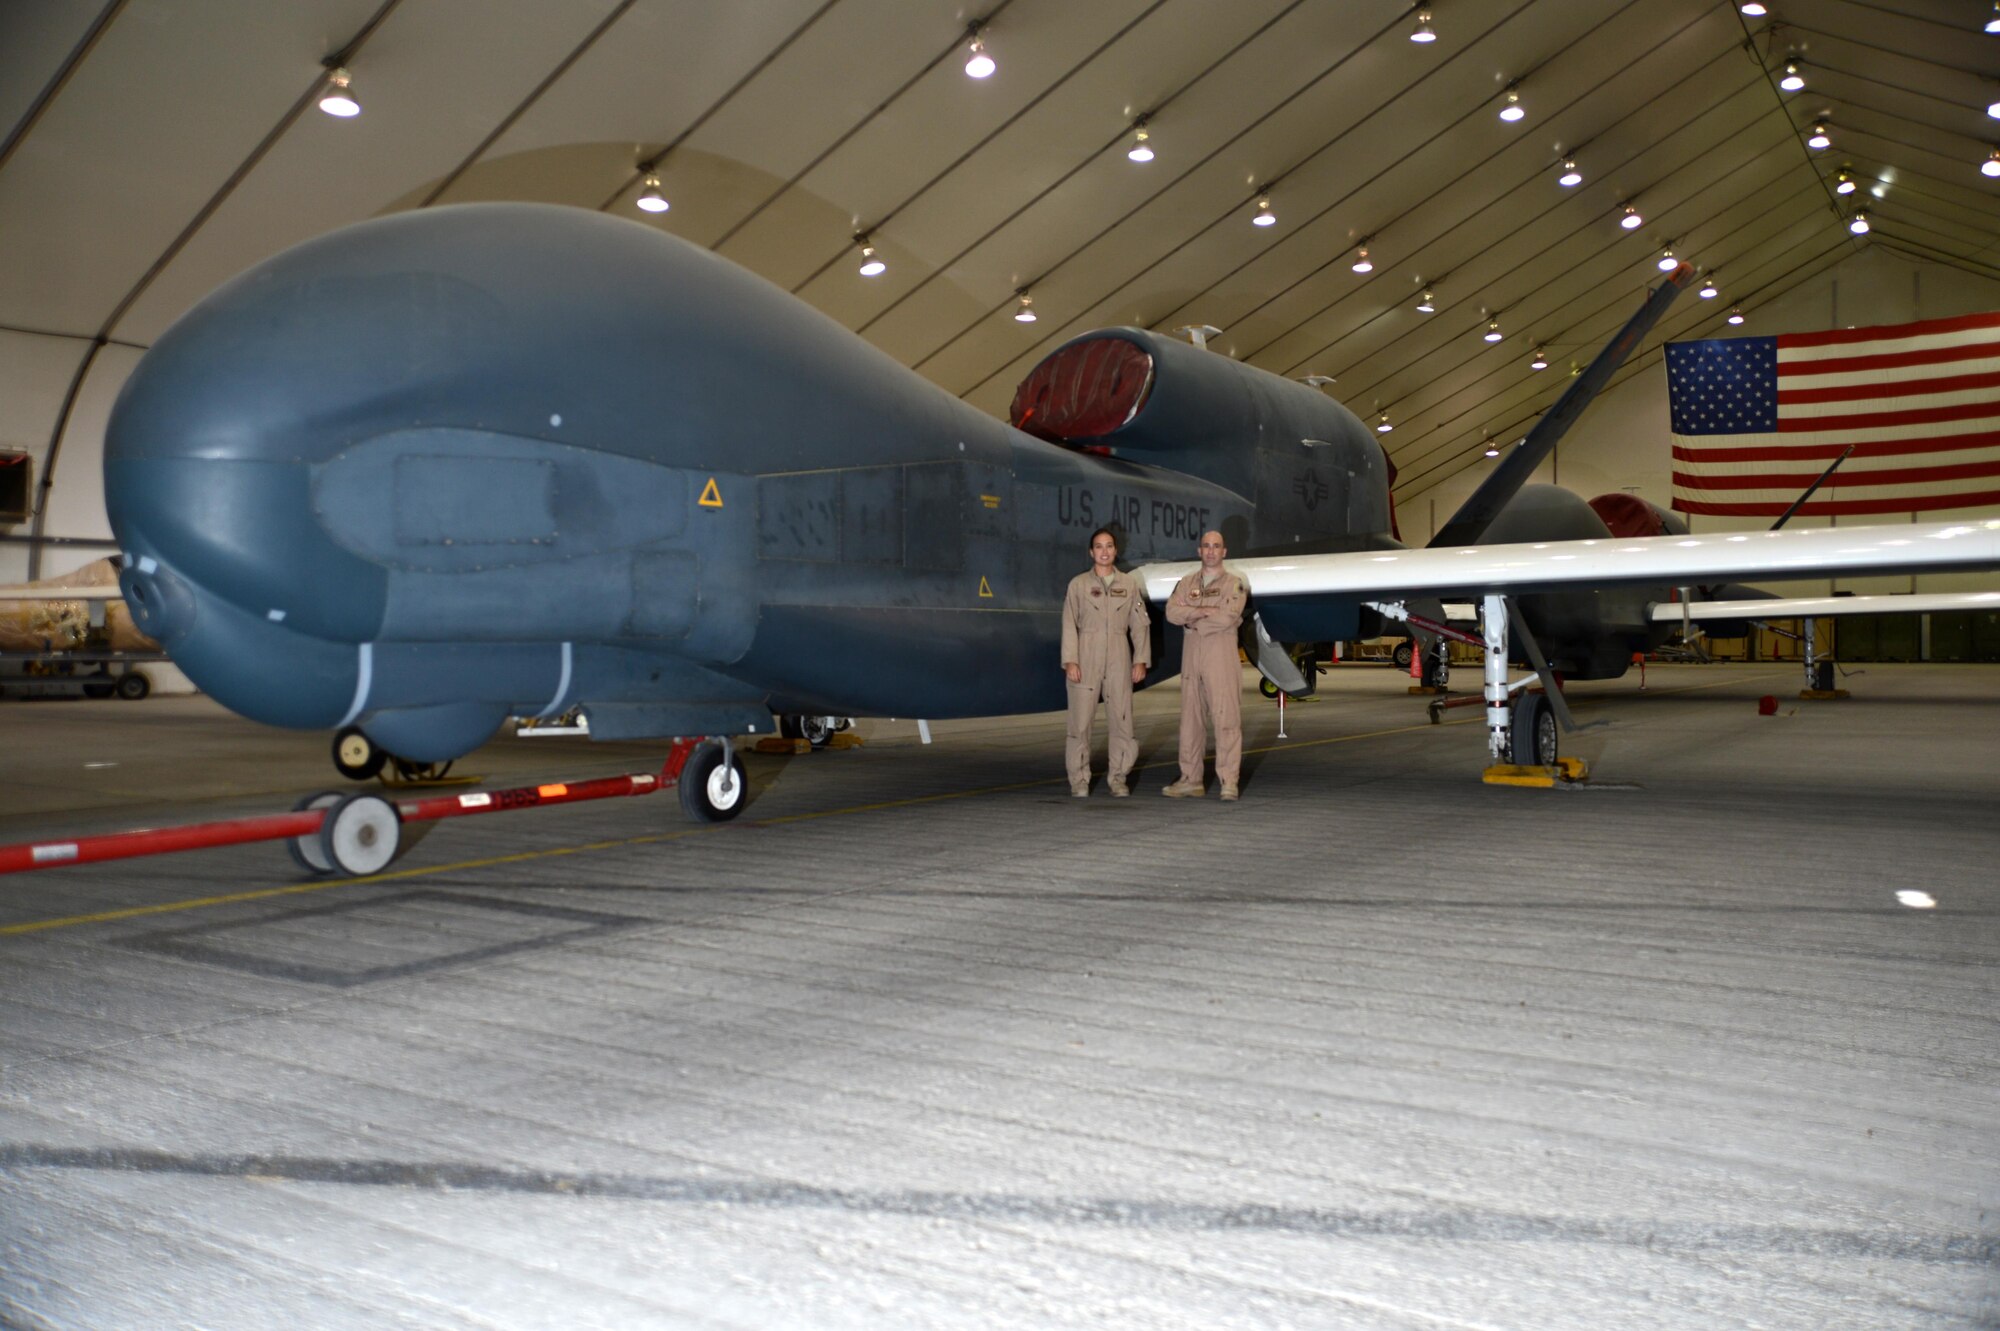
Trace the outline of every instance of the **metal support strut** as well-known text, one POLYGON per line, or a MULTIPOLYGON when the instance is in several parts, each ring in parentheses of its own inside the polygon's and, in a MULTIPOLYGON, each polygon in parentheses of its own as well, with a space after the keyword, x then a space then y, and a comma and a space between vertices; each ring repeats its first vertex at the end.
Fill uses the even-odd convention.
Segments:
POLYGON ((1481 620, 1484 638, 1484 686, 1490 762, 1495 765, 1511 762, 1511 733, 1510 692, 1507 679, 1508 661, 1508 617, 1505 596, 1488 593, 1483 599, 1481 620))

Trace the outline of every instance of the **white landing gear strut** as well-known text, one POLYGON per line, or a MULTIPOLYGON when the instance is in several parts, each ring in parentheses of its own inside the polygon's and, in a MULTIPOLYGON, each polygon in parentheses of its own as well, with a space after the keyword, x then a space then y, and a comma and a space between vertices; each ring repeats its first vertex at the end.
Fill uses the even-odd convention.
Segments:
POLYGON ((1554 677, 1518 609, 1502 594, 1483 596, 1481 620, 1485 651, 1484 689, 1490 764, 1483 778, 1493 784, 1552 786, 1557 779, 1580 780, 1587 770, 1580 759, 1558 757, 1558 728, 1569 733, 1577 729, 1554 677), (1535 672, 1512 682, 1508 681, 1509 628, 1519 635, 1521 645, 1535 672), (1527 686, 1539 678, 1542 692, 1528 692, 1527 686))

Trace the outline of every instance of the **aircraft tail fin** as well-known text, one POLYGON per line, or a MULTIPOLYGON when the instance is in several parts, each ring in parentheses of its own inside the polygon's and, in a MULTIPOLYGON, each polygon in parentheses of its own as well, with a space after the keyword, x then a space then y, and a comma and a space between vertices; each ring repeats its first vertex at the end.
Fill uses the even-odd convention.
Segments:
POLYGON ((1478 543, 1494 519, 1509 502, 1694 275, 1692 266, 1682 262, 1648 298, 1641 308, 1502 461, 1428 543, 1431 548, 1478 543))

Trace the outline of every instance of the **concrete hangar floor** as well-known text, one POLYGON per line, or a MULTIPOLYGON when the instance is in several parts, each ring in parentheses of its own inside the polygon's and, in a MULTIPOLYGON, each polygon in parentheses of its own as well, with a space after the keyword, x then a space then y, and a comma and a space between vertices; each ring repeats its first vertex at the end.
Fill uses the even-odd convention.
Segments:
MULTIPOLYGON (((1550 792, 1484 786, 1478 717, 1434 729, 1392 670, 1343 667, 1277 738, 1272 705, 1253 701, 1242 803, 1167 801, 1178 689, 1141 698, 1142 788, 1131 800, 1067 795, 1057 716, 941 725, 924 748, 911 722, 866 724, 863 749, 747 760, 756 798, 737 823, 695 828, 659 795, 444 823, 384 876, 304 890, 275 843, 0 878, 0 1324, 28 1327, 1865 1327, 2000 1325, 2000 675, 1984 667, 1869 667, 1844 703, 1797 704, 1794 669, 1697 665, 1575 690, 1593 782, 1550 792)), ((0 842, 279 809, 330 780, 323 739, 254 728, 197 699, 9 705, 0 711, 0 842)), ((504 739, 463 765, 496 783, 646 770, 661 748, 504 739)))

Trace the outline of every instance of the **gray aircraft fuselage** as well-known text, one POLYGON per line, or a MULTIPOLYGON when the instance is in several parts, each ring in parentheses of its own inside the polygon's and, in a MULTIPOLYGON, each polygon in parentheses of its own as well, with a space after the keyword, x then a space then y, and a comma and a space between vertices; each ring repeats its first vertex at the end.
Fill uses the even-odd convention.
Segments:
MULTIPOLYGON (((349 227, 297 246, 220 287, 161 336, 123 388, 106 434, 106 503, 128 562, 121 581, 135 616, 201 688, 250 718, 305 729, 359 723, 389 751, 428 762, 469 751, 509 715, 553 714, 582 703, 599 738, 764 732, 774 711, 940 718, 1049 710, 1063 706, 1059 606, 1096 526, 1119 530, 1126 564, 1190 558, 1201 530, 1222 529, 1235 556, 1391 546, 1387 461, 1367 427, 1319 391, 1140 329, 1107 330, 1075 341, 1118 339, 1147 377, 1125 417, 1084 448, 1046 441, 975 411, 760 277, 650 227, 575 209, 496 203, 409 212, 349 227)), ((1265 622, 1283 640, 1348 638, 1374 625, 1352 601, 1271 606, 1265 622)), ((1103 389, 1076 374, 1055 389, 1087 396, 1103 389)), ((1178 652, 1157 651, 1155 678, 1171 673, 1178 652)))
POLYGON ((106 493, 133 611, 201 687, 246 716, 313 729, 357 721, 391 751, 426 760, 465 751, 507 717, 586 704, 598 736, 767 731, 772 710, 943 717, 1045 710, 1063 705, 1058 609, 1095 526, 1117 526, 1128 563, 1189 557, 1203 528, 1221 527, 1239 551, 1342 548, 1388 539, 1387 487, 1381 450, 1350 413, 1311 389, 1140 331, 1124 331, 1162 367, 1134 438, 1105 457, 1036 439, 964 405, 790 296, 722 259, 637 223, 541 205, 483 205, 406 213, 340 230, 287 251, 218 289, 160 338, 123 388, 107 434, 106 493))

